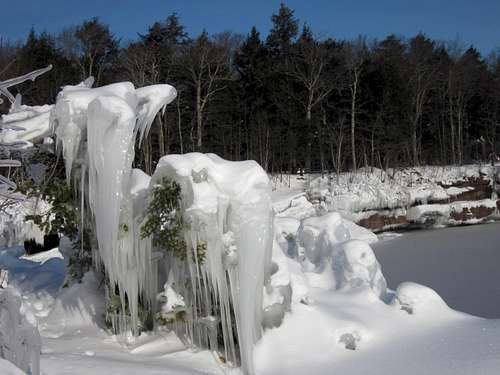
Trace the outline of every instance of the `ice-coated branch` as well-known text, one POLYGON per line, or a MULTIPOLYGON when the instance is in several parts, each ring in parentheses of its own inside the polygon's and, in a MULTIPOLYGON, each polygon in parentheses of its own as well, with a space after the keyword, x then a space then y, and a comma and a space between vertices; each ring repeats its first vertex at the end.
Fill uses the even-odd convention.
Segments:
MULTIPOLYGON (((48 65, 47 67, 33 71, 24 75, 6 80, 4 81, 0 81, 0 96, 3 95, 8 98, 13 105, 16 101, 16 97, 9 92, 8 88, 22 83, 29 80, 34 81, 36 78, 52 69, 52 65, 48 65)), ((0 104, 4 102, 0 97, 0 104)))

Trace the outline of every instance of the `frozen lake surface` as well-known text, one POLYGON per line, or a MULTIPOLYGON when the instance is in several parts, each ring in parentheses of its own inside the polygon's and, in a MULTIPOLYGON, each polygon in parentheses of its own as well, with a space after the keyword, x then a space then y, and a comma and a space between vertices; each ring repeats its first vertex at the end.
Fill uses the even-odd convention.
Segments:
POLYGON ((407 232, 402 236, 392 240, 379 242, 373 245, 374 250, 379 261, 390 288, 394 290, 401 281, 413 281, 430 287, 438 292, 451 308, 471 314, 487 318, 500 318, 500 223, 487 224, 407 232))

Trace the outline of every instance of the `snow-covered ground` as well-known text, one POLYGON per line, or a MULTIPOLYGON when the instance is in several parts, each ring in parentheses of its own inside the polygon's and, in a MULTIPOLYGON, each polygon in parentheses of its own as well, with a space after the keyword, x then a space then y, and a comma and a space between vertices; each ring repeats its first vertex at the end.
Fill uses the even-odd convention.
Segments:
MULTIPOLYGON (((275 209, 273 259, 276 269, 271 276, 269 294, 264 296, 266 329, 254 352, 255 374, 322 374, 341 373, 385 375, 394 373, 415 374, 497 374, 500 363, 500 320, 488 320, 455 311, 447 306, 483 316, 491 316, 484 311, 500 307, 498 291, 498 242, 499 224, 494 224, 430 231, 409 232, 398 236, 384 235, 379 243, 373 234, 335 213, 320 216, 304 194, 299 180, 295 189, 282 190, 272 194, 275 209), (479 310, 461 308, 460 301, 472 302, 479 310), (414 283, 399 284, 410 280, 435 288, 444 299, 430 289, 414 283), (373 246, 381 265, 380 269, 367 242, 373 246), (397 292, 386 291, 383 273, 387 275, 388 286, 397 292), (275 304, 286 306, 285 311, 277 309, 275 304)), ((101 277, 88 272, 82 282, 65 287, 65 258, 70 245, 64 240, 61 249, 24 257, 21 246, 0 251, 0 265, 10 270, 10 283, 24 295, 25 308, 36 316, 42 340, 41 369, 45 375, 74 374, 220 374, 241 372, 223 364, 214 352, 190 349, 172 333, 148 333, 134 339, 110 335, 103 322, 104 302, 101 277)))
MULTIPOLYGON (((428 290, 417 286, 419 299, 413 302, 414 312, 410 314, 394 305, 387 305, 367 288, 343 291, 311 287, 306 303, 297 301, 278 328, 269 329, 256 347, 256 374, 324 374, 339 373, 362 374, 496 374, 500 364, 500 321, 483 319, 453 311, 438 297, 428 290), (357 350, 345 349, 349 343, 357 350)), ((42 374, 122 374, 221 374, 229 371, 220 367, 209 352, 188 350, 174 335, 156 336, 144 335, 135 341, 125 345, 104 330, 102 324, 103 299, 96 291, 100 282, 91 274, 87 274, 82 283, 60 290, 55 301, 44 291, 46 286, 54 286, 46 280, 62 280, 60 272, 63 261, 59 252, 53 251, 18 260, 21 251, 14 249, 2 252, 2 264, 17 270, 12 281, 21 280, 20 289, 26 292, 26 302, 38 318, 43 343, 41 363, 42 374), (23 267, 27 275, 20 272, 23 267), (24 281, 28 276, 32 281, 24 281)), ((404 238, 420 234, 415 232, 377 246, 377 254, 383 253, 385 247, 399 243, 400 252, 404 253, 404 238)), ((443 268, 453 264, 456 257, 442 257, 428 261, 434 263, 441 258, 443 268)), ((480 238, 479 228, 491 228, 490 237, 493 241, 498 224, 487 226, 476 226, 480 238)), ((439 241, 440 232, 446 238, 446 229, 421 234, 435 234, 432 241, 439 241)), ((414 262, 422 258, 415 254, 408 262, 414 262)), ((467 294, 470 290, 460 288, 460 294, 467 294)), ((400 261, 399 266, 404 269, 404 261, 400 261)), ((386 259, 381 255, 382 267, 386 259)), ((459 278, 450 279, 450 285, 459 278)), ((476 263, 484 264, 476 258, 476 263)), ((293 261, 288 265, 294 267, 293 261)))
MULTIPOLYGON (((23 308, 31 313, 37 318, 39 331, 42 338, 41 373, 47 375, 140 374, 223 374, 220 366, 211 353, 203 350, 189 350, 174 334, 154 335, 144 335, 132 342, 127 342, 127 337, 117 337, 109 334, 104 325, 104 297, 101 282, 92 272, 85 275, 82 283, 78 283, 62 288, 65 276, 65 263, 57 249, 31 256, 22 256, 22 249, 17 247, 0 250, 0 268, 9 269, 9 283, 23 294, 23 308)), ((16 374, 7 364, 0 363, 0 374, 16 374)), ((65 243, 66 249, 69 244, 65 243)))
POLYGON ((257 374, 353 374, 374 375, 403 374, 407 375, 438 374, 442 375, 497 374, 500 367, 500 322, 496 320, 486 320, 458 313, 446 307, 442 301, 413 315, 385 304, 364 291, 346 293, 316 291, 311 295, 315 301, 313 305, 297 305, 293 313, 287 316, 282 326, 267 333, 257 348, 257 374), (347 350, 339 340, 344 334, 360 338, 356 350, 347 350))
POLYGON ((390 287, 396 288, 399 283, 410 280, 426 285, 435 289, 451 308, 475 315, 488 318, 500 318, 500 222, 480 225, 407 232, 402 236, 390 241, 381 241, 373 246, 377 257, 382 266, 384 274, 390 287))

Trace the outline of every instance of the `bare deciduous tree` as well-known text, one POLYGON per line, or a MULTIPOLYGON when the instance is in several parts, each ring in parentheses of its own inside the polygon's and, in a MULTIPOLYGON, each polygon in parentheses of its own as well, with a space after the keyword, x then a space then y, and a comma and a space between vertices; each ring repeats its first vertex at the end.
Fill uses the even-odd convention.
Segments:
POLYGON ((180 69, 184 71, 186 78, 186 82, 191 86, 194 91, 194 97, 195 123, 196 130, 192 137, 196 139, 196 144, 195 148, 201 152, 203 143, 203 133, 206 114, 209 104, 217 93, 223 90, 227 87, 227 82, 232 78, 231 61, 231 53, 234 46, 235 40, 231 34, 227 33, 218 35, 211 39, 205 31, 201 35, 190 44, 183 47, 180 58, 179 65, 180 69))
POLYGON ((350 116, 351 146, 353 171, 355 171, 357 167, 356 152, 356 123, 358 108, 358 98, 362 75, 362 70, 368 56, 368 50, 365 38, 361 36, 352 42, 346 43, 343 49, 343 53, 345 61, 345 65, 349 76, 348 79, 348 83, 350 94, 350 116))

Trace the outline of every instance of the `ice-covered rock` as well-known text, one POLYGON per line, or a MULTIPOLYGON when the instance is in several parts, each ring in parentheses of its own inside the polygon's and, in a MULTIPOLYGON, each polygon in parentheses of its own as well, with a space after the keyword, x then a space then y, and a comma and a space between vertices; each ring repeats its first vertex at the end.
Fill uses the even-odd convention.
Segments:
POLYGON ((284 201, 274 204, 275 209, 278 217, 287 217, 299 219, 304 219, 312 216, 316 216, 316 210, 313 204, 303 195, 291 198, 289 201, 284 201))
POLYGON ((298 241, 301 251, 306 259, 315 266, 319 267, 331 257, 333 250, 333 246, 351 238, 347 229, 344 225, 343 220, 340 214, 334 212, 318 217, 313 217, 303 220, 298 231, 298 241))
POLYGON ((272 258, 270 278, 266 284, 263 299, 263 326, 266 328, 272 328, 281 325, 286 312, 291 311, 292 292, 292 288, 286 253, 279 242, 282 237, 282 233, 276 233, 273 243, 272 258))
MULTIPOLYGON (((296 235, 297 257, 306 275, 311 286, 324 289, 349 289, 361 287, 370 287, 375 294, 381 298, 385 297, 386 287, 386 282, 381 272, 379 264, 374 255, 369 243, 377 241, 376 235, 343 218, 339 213, 329 213, 322 216, 309 218, 302 221, 296 235)), ((287 248, 293 248, 293 244, 289 244, 287 248)))
POLYGON ((333 212, 322 216, 312 217, 303 220, 298 230, 298 243, 300 250, 308 261, 318 267, 332 255, 335 245, 342 242, 352 239, 359 239, 367 242, 372 243, 377 241, 377 237, 370 231, 342 218, 339 213, 333 212))
POLYGON ((387 287, 386 281, 381 271, 381 267, 374 254, 369 244, 360 240, 349 240, 339 245, 335 255, 332 260, 332 265, 337 282, 337 288, 342 289, 351 289, 366 286, 372 289, 375 294, 382 298, 385 296, 387 287))

